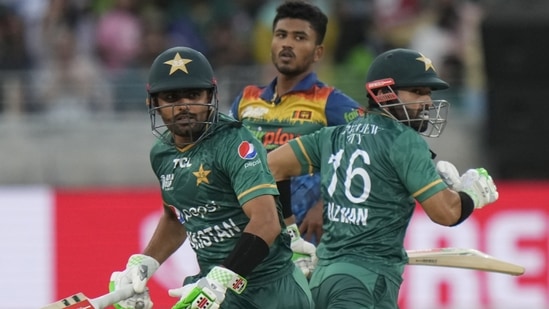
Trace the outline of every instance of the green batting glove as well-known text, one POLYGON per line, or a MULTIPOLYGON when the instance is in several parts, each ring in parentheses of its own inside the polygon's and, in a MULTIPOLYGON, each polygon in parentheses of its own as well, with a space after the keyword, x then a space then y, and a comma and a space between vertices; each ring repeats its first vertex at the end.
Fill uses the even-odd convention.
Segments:
MULTIPOLYGON (((216 297, 214 293, 208 289, 205 289, 195 286, 188 294, 174 305, 171 309, 188 309, 193 308, 214 309, 219 308, 219 304, 216 301, 216 297)), ((177 293, 171 292, 170 295, 173 296, 177 296, 177 293)))
POLYGON ((206 277, 200 279, 195 283, 189 284, 177 289, 172 289, 168 291, 170 296, 175 297, 180 297, 180 300, 171 309, 217 309, 225 299, 225 293, 228 288, 238 294, 242 293, 246 287, 247 283, 246 279, 226 268, 216 266, 208 273, 206 277))

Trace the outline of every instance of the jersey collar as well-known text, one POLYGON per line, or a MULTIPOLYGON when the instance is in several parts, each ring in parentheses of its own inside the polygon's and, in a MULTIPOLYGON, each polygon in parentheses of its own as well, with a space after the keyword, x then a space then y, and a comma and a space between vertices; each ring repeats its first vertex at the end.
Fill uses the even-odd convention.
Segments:
MULTIPOLYGON (((308 90, 312 88, 316 84, 318 80, 317 76, 315 72, 311 72, 302 79, 290 92, 303 92, 308 90)), ((264 100, 270 102, 273 98, 275 93, 275 89, 277 82, 277 76, 262 90, 260 97, 264 100)), ((279 102, 274 102, 277 103, 279 102)))

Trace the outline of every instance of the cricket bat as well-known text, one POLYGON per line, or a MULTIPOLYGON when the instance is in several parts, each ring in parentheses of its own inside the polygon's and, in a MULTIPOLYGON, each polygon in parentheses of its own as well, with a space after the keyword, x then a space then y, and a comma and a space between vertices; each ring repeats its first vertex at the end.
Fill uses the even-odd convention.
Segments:
POLYGON ((413 250, 407 250, 409 260, 408 265, 421 265, 447 267, 460 268, 500 273, 517 276, 524 274, 525 268, 522 266, 501 260, 475 249, 467 248, 433 248, 435 249, 413 250))
MULTIPOLYGON (((103 309, 116 303, 131 297, 135 294, 132 286, 129 287, 114 291, 99 297, 92 299, 90 299, 82 293, 78 293, 41 308, 42 309, 103 309)), ((137 302, 135 309, 140 309, 144 308, 144 303, 137 302)))

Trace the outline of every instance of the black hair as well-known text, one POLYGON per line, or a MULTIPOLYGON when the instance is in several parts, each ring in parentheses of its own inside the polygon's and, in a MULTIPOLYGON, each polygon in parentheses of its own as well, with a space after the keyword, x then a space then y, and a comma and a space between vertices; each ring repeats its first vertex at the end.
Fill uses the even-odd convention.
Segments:
POLYGON ((304 20, 310 23, 317 35, 316 44, 318 45, 322 44, 326 33, 328 18, 318 7, 310 3, 303 1, 286 1, 286 2, 277 7, 277 13, 273 21, 273 31, 277 23, 281 19, 290 18, 304 20))

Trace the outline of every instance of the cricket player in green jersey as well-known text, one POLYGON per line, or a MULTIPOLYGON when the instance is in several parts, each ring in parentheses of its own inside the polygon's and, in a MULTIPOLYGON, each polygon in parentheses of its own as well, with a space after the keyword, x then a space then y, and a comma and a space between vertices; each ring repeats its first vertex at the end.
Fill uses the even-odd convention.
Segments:
POLYGON ((134 308, 140 300, 150 309, 152 305, 145 284, 158 267, 188 239, 197 257, 201 273, 184 279, 183 287, 170 290, 169 295, 180 298, 173 309, 202 308, 312 308, 312 301, 306 278, 291 260, 290 237, 286 231, 278 201, 278 191, 274 179, 267 166, 266 151, 259 141, 239 122, 218 112, 217 87, 210 63, 200 52, 186 47, 174 47, 163 52, 154 61, 149 74, 147 103, 149 108, 153 133, 159 138, 150 151, 151 165, 160 183, 164 208, 164 212, 150 241, 143 253, 131 255, 124 271, 112 273, 110 286, 112 291, 131 284, 138 295, 117 304, 118 308, 134 308))
POLYGON ((277 181, 298 175, 320 171, 324 203, 323 224, 324 233, 317 250, 319 261, 309 283, 317 308, 398 308, 398 294, 407 257, 403 244, 405 233, 417 201, 433 222, 446 226, 454 226, 464 221, 473 211, 497 200, 498 196, 497 188, 484 168, 470 169, 460 177, 454 166, 448 162, 440 162, 436 167, 428 145, 421 135, 432 137, 439 136, 444 128, 449 103, 443 100, 432 100, 431 91, 448 88, 448 84, 439 78, 431 61, 420 53, 407 49, 393 49, 380 54, 373 62, 367 74, 367 92, 369 109, 366 115, 342 126, 323 128, 312 134, 299 137, 269 153, 269 165, 277 181))

